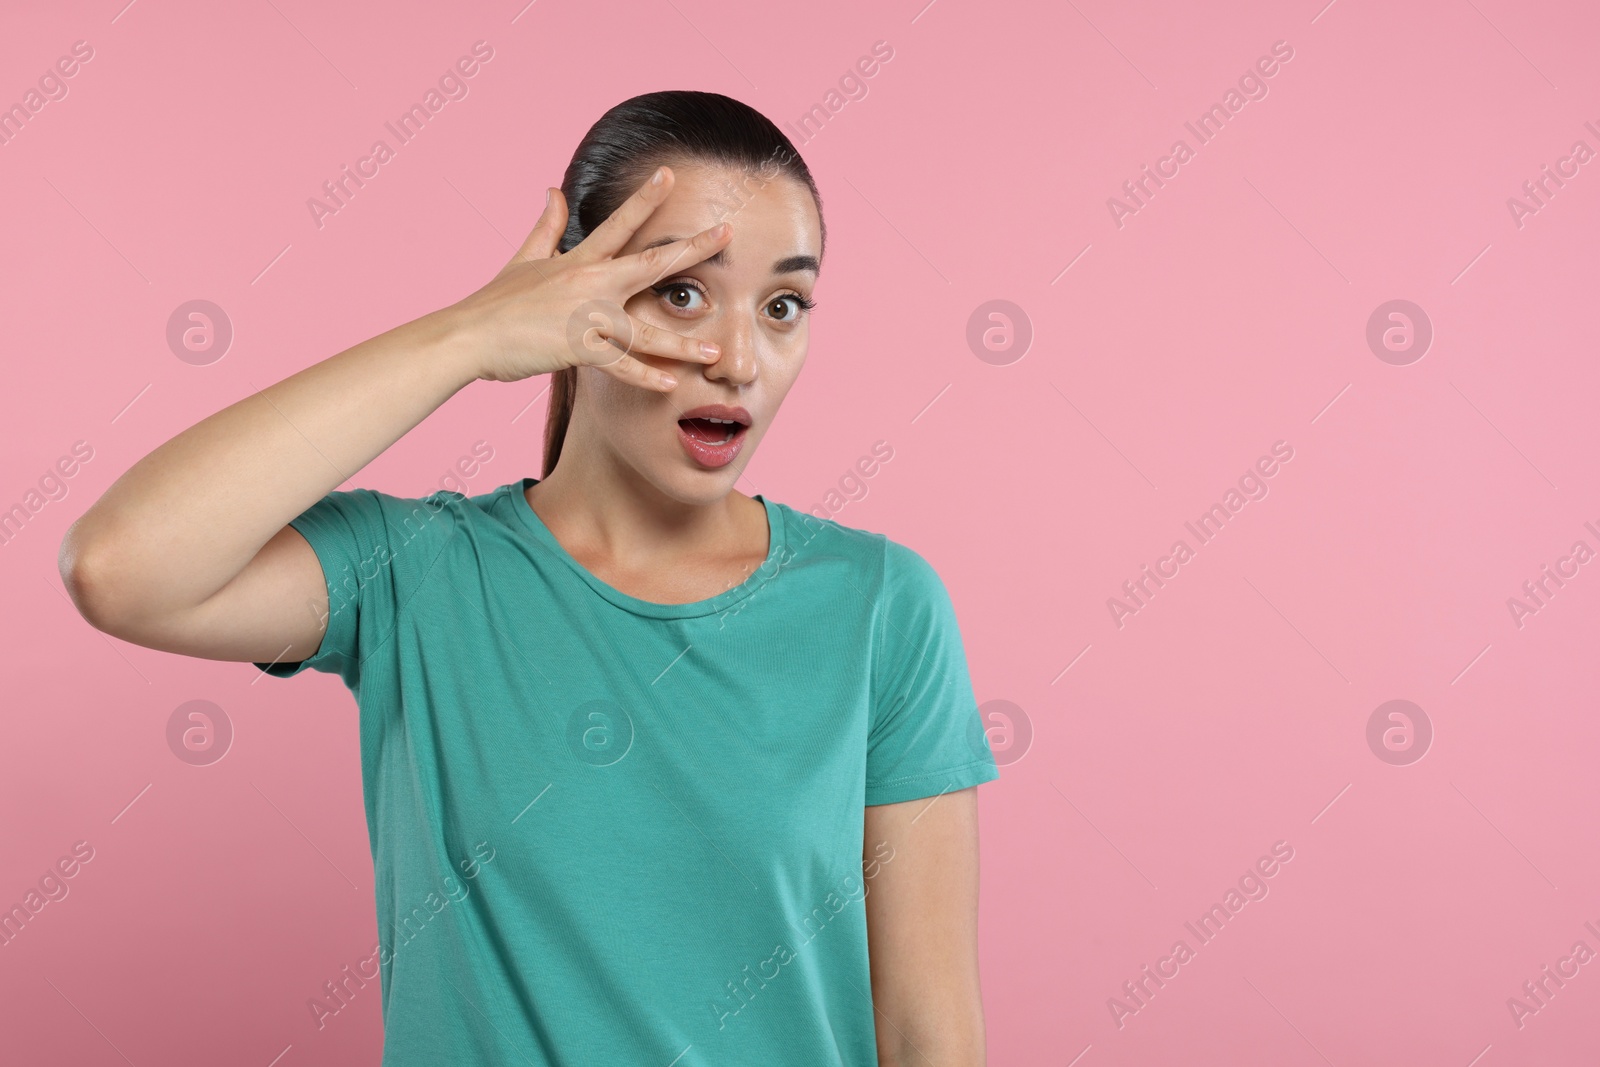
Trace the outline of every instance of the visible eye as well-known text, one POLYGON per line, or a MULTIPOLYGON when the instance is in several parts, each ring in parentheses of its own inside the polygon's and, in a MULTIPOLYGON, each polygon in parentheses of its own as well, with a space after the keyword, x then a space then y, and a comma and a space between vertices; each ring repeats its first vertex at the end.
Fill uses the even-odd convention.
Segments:
MULTIPOLYGON (((652 291, 664 299, 676 310, 689 312, 703 310, 705 306, 706 292, 698 283, 685 279, 668 282, 652 287, 652 291)), ((788 292, 774 297, 764 308, 780 323, 792 323, 815 308, 816 302, 798 293, 788 292)))
POLYGON ((770 309, 781 309, 785 307, 792 308, 792 316, 785 318, 778 315, 772 316, 784 322, 793 322, 798 320, 802 314, 807 314, 816 307, 816 302, 796 293, 786 293, 778 296, 766 306, 770 309))
POLYGON ((674 281, 653 287, 653 291, 660 296, 665 297, 675 309, 691 311, 699 310, 701 306, 690 302, 697 296, 703 301, 706 293, 698 286, 686 281, 674 281))

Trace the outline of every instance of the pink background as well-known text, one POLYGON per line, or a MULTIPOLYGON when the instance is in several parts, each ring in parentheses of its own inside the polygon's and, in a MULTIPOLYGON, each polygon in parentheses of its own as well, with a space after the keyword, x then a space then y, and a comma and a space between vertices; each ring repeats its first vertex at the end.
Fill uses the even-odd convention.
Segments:
MULTIPOLYGON (((18 100, 79 39, 95 54, 0 152, 6 213, 0 294, 7 344, 0 508, 17 503, 78 440, 94 455, 1 550, 8 715, 0 751, 0 903, 9 909, 80 839, 95 855, 0 957, 0 1038, 12 1063, 376 1063, 382 1030, 375 984, 318 1031, 306 1002, 376 941, 353 700, 334 675, 262 680, 252 666, 184 659, 100 636, 72 610, 55 569, 61 534, 119 474, 163 441, 241 396, 483 285, 526 233, 584 130, 612 103, 657 88, 701 88, 745 99, 791 131, 822 187, 830 239, 807 369, 739 488, 811 509, 882 439, 895 454, 834 517, 909 543, 936 564, 957 603, 979 699, 1014 703, 1001 780, 982 789, 982 963, 992 1064, 1584 1064, 1600 1056, 1600 962, 1590 961, 1520 1027, 1507 1001, 1600 927, 1596 683, 1600 566, 1589 563, 1519 628, 1506 602, 1600 523, 1594 308, 1600 162, 1590 162, 1520 227, 1506 202, 1580 140, 1600 151, 1599 19, 1590 4, 1494 1, 1181 4, 737 3, 333 6, 295 0, 239 5, 113 1, 11 7, 0 42, 0 105, 18 100), (426 128, 319 230, 305 205, 479 39, 495 54, 426 128), (173 709, 199 698, 221 706, 235 731, 227 757, 206 767, 179 761, 165 739, 173 709), (1427 354, 1405 366, 1379 360, 1365 339, 1368 316, 1394 298, 1420 304, 1435 329, 1427 354), (221 360, 192 366, 167 347, 167 317, 194 298, 221 305, 236 334, 221 360), (1389 699, 1414 701, 1433 725, 1425 758, 1395 766, 1368 747, 1368 718, 1389 699), (1294 454, 1209 545, 1185 530, 1279 440, 1294 454), (967 343, 968 320, 989 300, 1012 301, 1032 325, 1032 346, 987 363, 967 343), (1281 840, 1294 855, 1208 945, 1185 930, 1281 840), (1294 53, 1209 144, 1185 129, 1280 40, 1294 53), (895 54, 809 142, 791 126, 882 39, 895 54), (1182 537, 1196 555, 1120 628, 1106 603, 1182 537), (1181 137, 1196 153, 1119 228, 1106 203, 1181 137), (1107 1002, 1183 938, 1195 956, 1120 1026, 1107 1002)), ((422 496, 480 439, 494 448, 471 493, 536 473, 547 380, 470 386, 351 483, 422 496)))

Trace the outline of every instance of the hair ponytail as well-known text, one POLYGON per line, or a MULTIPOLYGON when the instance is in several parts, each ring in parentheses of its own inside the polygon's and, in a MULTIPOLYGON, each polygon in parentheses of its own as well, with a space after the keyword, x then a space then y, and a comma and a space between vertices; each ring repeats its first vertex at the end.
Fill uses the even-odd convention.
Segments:
POLYGON ((541 479, 549 477, 559 459, 565 436, 572 414, 577 371, 577 367, 569 366, 552 373, 550 397, 544 435, 544 447, 541 479))
MULTIPOLYGON (((575 151, 560 185, 570 214, 557 251, 564 253, 580 243, 630 196, 657 166, 694 162, 761 170, 773 177, 783 174, 801 181, 810 192, 822 217, 821 197, 807 167, 788 138, 770 120, 750 106, 722 94, 690 90, 668 90, 635 96, 611 108, 590 128, 575 151)), ((541 479, 549 477, 558 462, 574 408, 579 368, 572 365, 552 374, 541 479)), ((826 225, 822 225, 819 259, 826 248, 826 225)))

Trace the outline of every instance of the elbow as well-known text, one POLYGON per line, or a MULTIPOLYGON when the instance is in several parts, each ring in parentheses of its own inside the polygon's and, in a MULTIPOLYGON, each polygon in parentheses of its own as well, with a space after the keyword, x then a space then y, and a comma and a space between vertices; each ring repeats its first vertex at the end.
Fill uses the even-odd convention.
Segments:
POLYGON ((77 523, 63 537, 58 558, 58 569, 67 594, 80 615, 93 627, 106 633, 115 633, 122 613, 117 610, 115 591, 117 586, 115 566, 103 541, 84 537, 77 523))

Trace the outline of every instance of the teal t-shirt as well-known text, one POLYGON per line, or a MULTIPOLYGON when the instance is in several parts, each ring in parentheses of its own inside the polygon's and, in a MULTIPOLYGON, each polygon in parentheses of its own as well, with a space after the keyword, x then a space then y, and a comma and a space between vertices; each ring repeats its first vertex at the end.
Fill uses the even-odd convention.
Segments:
POLYGON ((413 500, 364 489, 332 492, 291 522, 319 556, 331 596, 321 647, 304 662, 257 665, 280 677, 308 668, 339 674, 357 699, 365 808, 374 862, 379 944, 310 1010, 321 1024, 366 982, 380 981, 387 1067, 487 1064, 855 1067, 877 1064, 864 900, 876 871, 893 862, 894 842, 874 842, 864 864, 863 807, 934 796, 997 779, 951 601, 938 575, 920 555, 880 534, 847 527, 760 497, 769 521, 769 556, 745 581, 707 600, 667 606, 631 597, 601 581, 570 556, 526 502, 527 477, 476 497, 444 491, 413 500))

